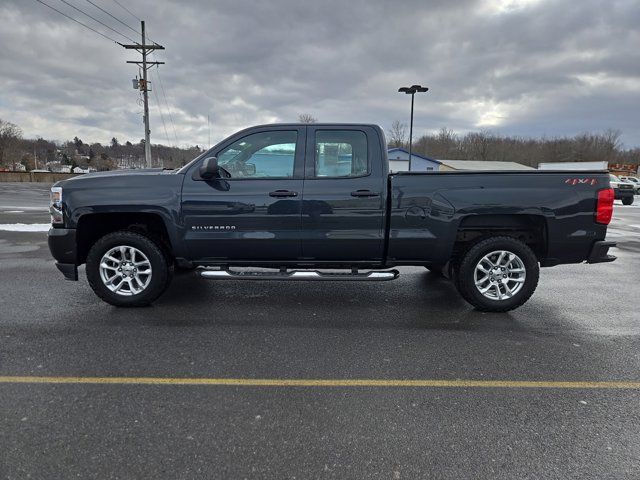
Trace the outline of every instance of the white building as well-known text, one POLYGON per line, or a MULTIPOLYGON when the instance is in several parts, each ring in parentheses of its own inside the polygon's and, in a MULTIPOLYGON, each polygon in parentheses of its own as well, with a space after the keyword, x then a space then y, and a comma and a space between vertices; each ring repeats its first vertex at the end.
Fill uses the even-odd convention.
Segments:
POLYGON ((536 170, 532 167, 528 166, 516 162, 500 161, 464 160, 442 160, 437 160, 441 163, 439 171, 466 170, 536 170))
POLYGON ((73 169, 73 173, 79 174, 83 174, 93 172, 97 171, 96 170, 96 169, 91 167, 83 168, 78 166, 74 168, 73 169))
POLYGON ((578 171, 601 170, 608 170, 608 163, 605 161, 597 161, 593 162, 546 162, 538 164, 538 170, 561 170, 578 171))
POLYGON ((71 166, 69 165, 62 164, 59 162, 50 162, 46 165, 49 170, 50 171, 56 173, 71 173, 71 166))
MULTIPOLYGON (((403 148, 392 148, 388 150, 389 169, 391 173, 401 172, 401 171, 405 172, 409 171, 409 151, 403 148)), ((440 168, 440 161, 412 152, 411 157, 411 171, 426 172, 437 172, 440 168)))

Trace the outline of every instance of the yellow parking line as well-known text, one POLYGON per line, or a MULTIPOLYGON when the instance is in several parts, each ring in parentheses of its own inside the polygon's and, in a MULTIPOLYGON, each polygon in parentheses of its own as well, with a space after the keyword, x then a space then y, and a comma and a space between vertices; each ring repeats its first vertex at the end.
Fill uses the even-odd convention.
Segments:
POLYGON ((567 389, 640 389, 640 381, 520 381, 498 380, 468 380, 368 379, 314 379, 242 378, 179 378, 157 377, 98 377, 48 376, 0 376, 0 384, 14 383, 31 384, 122 384, 145 385, 198 385, 221 386, 278 387, 411 387, 434 388, 525 388, 529 389, 542 388, 567 389))

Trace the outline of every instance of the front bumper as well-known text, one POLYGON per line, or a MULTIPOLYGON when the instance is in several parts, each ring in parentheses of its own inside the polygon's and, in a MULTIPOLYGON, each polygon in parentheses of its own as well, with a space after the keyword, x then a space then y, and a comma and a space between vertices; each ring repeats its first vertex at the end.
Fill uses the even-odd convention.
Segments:
POLYGON ((616 242, 606 241, 596 241, 593 246, 586 263, 597 263, 610 262, 615 261, 617 257, 613 255, 608 254, 608 249, 616 246, 616 242))
POLYGON ((48 244, 50 251, 56 262, 56 267, 62 272, 66 279, 76 281, 78 280, 77 263, 76 230, 74 229, 55 228, 51 227, 48 233, 48 244))

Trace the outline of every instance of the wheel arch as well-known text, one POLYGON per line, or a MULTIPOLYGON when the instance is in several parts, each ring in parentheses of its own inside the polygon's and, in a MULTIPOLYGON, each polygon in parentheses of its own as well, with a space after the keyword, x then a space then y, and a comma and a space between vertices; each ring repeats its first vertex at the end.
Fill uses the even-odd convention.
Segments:
POLYGON ((81 264, 85 262, 90 248, 98 239, 109 233, 120 230, 130 230, 148 236, 155 240, 168 258, 172 259, 174 255, 174 248, 167 227, 163 218, 160 214, 151 212, 110 212, 106 213, 87 213, 78 218, 76 238, 77 246, 77 263, 81 264))
POLYGON ((475 214, 463 217, 458 224, 452 257, 459 255, 483 239, 494 236, 507 236, 520 240, 531 248, 539 261, 547 256, 548 237, 547 220, 543 215, 535 214, 475 214))

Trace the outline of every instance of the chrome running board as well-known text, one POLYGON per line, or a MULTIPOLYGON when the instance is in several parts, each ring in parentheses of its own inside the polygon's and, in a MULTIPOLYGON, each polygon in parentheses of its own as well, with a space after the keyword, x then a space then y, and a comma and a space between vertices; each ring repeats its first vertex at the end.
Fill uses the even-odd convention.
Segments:
POLYGON ((398 270, 374 271, 369 271, 361 273, 354 271, 346 273, 326 273, 315 270, 295 270, 275 272, 249 271, 215 270, 209 269, 202 269, 197 271, 201 278, 220 280, 283 280, 306 281, 384 281, 395 280, 399 275, 398 270))

